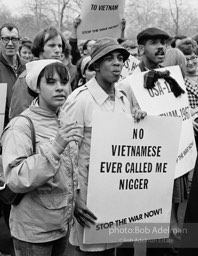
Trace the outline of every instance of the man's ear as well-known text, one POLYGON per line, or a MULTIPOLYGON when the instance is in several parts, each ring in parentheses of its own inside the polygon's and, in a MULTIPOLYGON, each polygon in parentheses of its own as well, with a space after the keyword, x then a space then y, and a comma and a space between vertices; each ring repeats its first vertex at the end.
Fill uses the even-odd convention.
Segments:
POLYGON ((140 45, 139 44, 138 49, 140 56, 142 56, 145 52, 145 50, 144 45, 140 45))

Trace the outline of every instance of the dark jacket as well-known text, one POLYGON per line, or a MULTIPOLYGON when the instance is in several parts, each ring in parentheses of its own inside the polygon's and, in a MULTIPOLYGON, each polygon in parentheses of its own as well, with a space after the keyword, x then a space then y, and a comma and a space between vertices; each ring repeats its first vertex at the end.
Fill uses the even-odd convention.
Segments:
POLYGON ((29 94, 28 92, 28 88, 26 82, 26 69, 18 78, 15 83, 13 89, 13 93, 10 105, 9 119, 11 119, 17 116, 23 112, 24 110, 28 108, 34 99, 34 96, 29 94))
POLYGON ((191 186, 190 193, 187 204, 184 221, 183 228, 182 237, 180 242, 180 246, 181 248, 179 252, 178 256, 187 256, 185 255, 193 256, 197 256, 198 254, 198 209, 197 205, 198 191, 198 158, 197 158, 194 170, 194 173, 191 186))
POLYGON ((14 85, 16 81, 18 76, 25 70, 25 61, 21 60, 17 54, 18 69, 16 70, 13 69, 8 63, 3 56, 1 52, 0 54, 0 83, 7 83, 7 93, 6 104, 5 119, 4 126, 6 126, 9 120, 9 116, 8 118, 9 113, 9 109, 12 95, 13 89, 13 85, 14 85))
POLYGON ((70 38, 69 41, 70 44, 72 48, 71 50, 72 60, 72 64, 74 65, 78 64, 77 63, 81 58, 81 56, 78 48, 77 39, 70 38))

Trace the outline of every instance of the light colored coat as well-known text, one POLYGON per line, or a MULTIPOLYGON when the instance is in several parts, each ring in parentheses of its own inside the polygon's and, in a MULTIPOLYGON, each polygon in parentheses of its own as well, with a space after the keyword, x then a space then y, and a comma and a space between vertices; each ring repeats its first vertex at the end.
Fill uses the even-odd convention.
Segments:
POLYGON ((52 241, 60 238, 66 235, 69 230, 70 223, 73 217, 74 203, 78 180, 76 160, 77 160, 77 147, 75 143, 68 146, 60 156, 52 149, 52 143, 57 133, 59 126, 59 121, 57 117, 53 112, 40 108, 35 100, 30 107, 22 113, 30 117, 34 124, 36 136, 36 154, 32 156, 32 145, 30 129, 28 121, 24 118, 19 116, 11 120, 4 132, 2 139, 3 145, 3 153, 2 157, 3 161, 4 174, 6 182, 13 191, 19 193, 27 193, 18 206, 12 206, 10 217, 10 225, 11 235, 20 240, 33 243, 38 243, 52 241))
MULTIPOLYGON (((66 118, 71 118, 74 122, 77 121, 82 127, 83 139, 80 145, 79 152, 78 160, 79 178, 79 185, 80 187, 79 194, 81 198, 85 202, 86 202, 87 195, 88 177, 90 154, 91 137, 92 127, 92 118, 94 110, 108 112, 126 113, 130 113, 130 106, 126 96, 115 87, 115 101, 112 101, 108 94, 101 88, 94 77, 89 81, 89 82, 73 91, 66 101, 62 109, 61 118, 63 123, 68 119, 66 118)), ((115 244, 93 244, 89 245, 83 244, 83 229, 76 220, 75 223, 72 227, 70 237, 70 242, 74 245, 79 246, 81 250, 86 251, 102 251, 108 249, 113 248, 121 244, 119 243, 115 244)))

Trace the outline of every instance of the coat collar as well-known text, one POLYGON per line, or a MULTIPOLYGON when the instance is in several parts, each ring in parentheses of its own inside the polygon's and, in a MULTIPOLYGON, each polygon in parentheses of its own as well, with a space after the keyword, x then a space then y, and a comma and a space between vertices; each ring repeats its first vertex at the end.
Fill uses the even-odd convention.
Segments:
POLYGON ((59 114, 60 110, 59 109, 56 115, 53 111, 47 109, 41 108, 38 104, 38 98, 37 98, 35 99, 34 99, 29 108, 30 108, 31 111, 46 117, 50 117, 57 118, 59 114))
MULTIPOLYGON (((99 105, 101 105, 109 98, 110 98, 108 94, 103 90, 96 80, 94 76, 91 80, 88 81, 86 85, 88 89, 92 96, 99 105)), ((114 86, 115 92, 115 97, 117 98, 121 98, 121 100, 124 96, 123 93, 122 93, 115 87, 114 86)))

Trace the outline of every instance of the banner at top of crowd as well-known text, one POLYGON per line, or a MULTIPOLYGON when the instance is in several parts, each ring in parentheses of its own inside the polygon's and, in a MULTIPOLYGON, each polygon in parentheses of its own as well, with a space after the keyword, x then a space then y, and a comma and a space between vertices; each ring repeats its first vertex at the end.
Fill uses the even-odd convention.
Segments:
POLYGON ((119 38, 121 34, 121 18, 123 17, 125 0, 84 0, 83 2, 81 16, 82 21, 79 26, 77 31, 79 39, 97 39, 105 37, 119 38))

